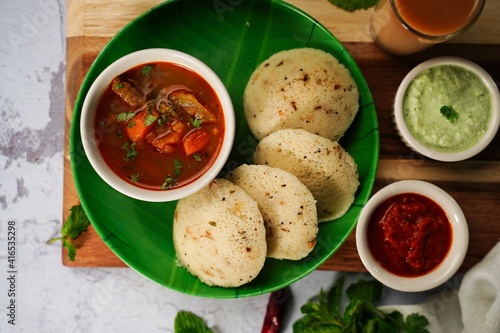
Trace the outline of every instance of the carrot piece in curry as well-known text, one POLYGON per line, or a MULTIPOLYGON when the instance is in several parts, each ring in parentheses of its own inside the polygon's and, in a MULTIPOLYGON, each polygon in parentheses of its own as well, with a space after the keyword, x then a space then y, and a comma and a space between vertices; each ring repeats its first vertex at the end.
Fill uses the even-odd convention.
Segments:
POLYGON ((191 132, 184 138, 183 143, 183 148, 186 155, 192 155, 198 152, 206 146, 210 140, 210 135, 206 131, 202 130, 196 130, 191 132))
POLYGON ((144 138, 146 135, 154 125, 155 122, 158 117, 157 111, 149 106, 146 107, 146 108, 140 111, 126 124, 125 129, 126 133, 130 140, 136 142, 144 138))

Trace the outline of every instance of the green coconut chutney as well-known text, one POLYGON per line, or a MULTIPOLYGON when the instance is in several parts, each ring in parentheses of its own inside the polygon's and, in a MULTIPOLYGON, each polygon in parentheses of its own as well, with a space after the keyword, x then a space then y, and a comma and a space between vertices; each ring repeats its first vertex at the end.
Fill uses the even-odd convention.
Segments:
POLYGON ((403 103, 403 117, 410 133, 421 143, 431 149, 442 152, 454 152, 463 151, 471 147, 479 141, 487 131, 492 115, 492 98, 488 89, 478 76, 465 68, 453 65, 442 65, 427 69, 414 78, 407 89, 403 103))

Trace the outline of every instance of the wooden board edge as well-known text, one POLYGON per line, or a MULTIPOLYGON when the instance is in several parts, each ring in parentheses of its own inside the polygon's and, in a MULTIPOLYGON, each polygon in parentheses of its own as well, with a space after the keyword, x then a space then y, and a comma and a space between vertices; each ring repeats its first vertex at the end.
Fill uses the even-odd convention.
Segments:
MULTIPOLYGON (((70 140, 70 131, 75 101, 84 78, 91 64, 104 45, 108 42, 109 38, 71 37, 67 38, 66 77, 65 121, 64 128, 64 161, 63 190, 63 223, 65 223, 72 206, 80 204, 80 202, 73 177, 69 144, 70 140), (80 53, 82 49, 87 51, 85 54, 80 53)), ((70 267, 124 267, 128 266, 114 254, 101 239, 92 225, 74 241, 77 251, 75 261, 70 261, 66 249, 62 246, 62 265, 70 267)))

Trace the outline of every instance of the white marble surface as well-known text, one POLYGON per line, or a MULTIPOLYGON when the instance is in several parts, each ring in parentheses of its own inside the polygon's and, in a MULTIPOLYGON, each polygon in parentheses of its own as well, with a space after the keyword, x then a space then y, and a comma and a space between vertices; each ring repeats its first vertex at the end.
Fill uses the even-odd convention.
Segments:
MULTIPOLYGON (((68 268, 61 264, 61 245, 46 245, 48 239, 59 234, 62 223, 63 159, 65 65, 65 0, 22 0, 14 1, 0 0, 0 116, 1 121, 0 132, 0 332, 151 332, 173 332, 173 321, 178 310, 190 310, 203 317, 216 333, 260 332, 268 298, 267 295, 245 299, 225 300, 206 299, 180 294, 149 281, 131 269, 88 269, 68 268), (9 297, 7 241, 8 221, 15 221, 16 234, 15 275, 15 297, 9 297), (15 300, 15 325, 9 324, 9 301, 15 300)), ((292 324, 300 315, 300 306, 322 288, 328 289, 340 274, 347 275, 348 283, 357 280, 360 274, 317 271, 291 286, 294 296, 292 310, 287 319, 285 332, 292 332, 292 324)), ((409 303, 423 300, 424 294, 405 294, 385 289, 385 303, 409 303)), ((444 287, 455 289, 460 279, 455 278, 444 287)))

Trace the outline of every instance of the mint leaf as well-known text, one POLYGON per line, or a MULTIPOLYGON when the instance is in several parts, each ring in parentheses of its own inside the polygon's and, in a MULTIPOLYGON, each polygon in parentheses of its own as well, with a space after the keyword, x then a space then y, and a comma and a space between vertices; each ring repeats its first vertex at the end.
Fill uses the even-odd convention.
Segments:
POLYGON ((70 213, 63 225, 61 232, 61 236, 52 238, 47 241, 47 244, 51 244, 57 241, 62 241, 62 245, 68 250, 68 256, 71 261, 74 261, 76 256, 76 249, 75 245, 71 241, 79 236, 82 232, 86 231, 89 225, 90 225, 90 221, 87 216, 81 205, 76 205, 70 208, 70 213))
POLYGON ((90 221, 87 216, 81 205, 77 205, 70 208, 70 214, 67 219, 63 226, 61 234, 63 238, 69 237, 70 239, 74 239, 78 237, 83 231, 85 231, 90 224, 90 221))
POLYGON ((174 323, 174 332, 177 333, 213 333, 213 332, 200 317, 191 312, 185 311, 179 311, 176 316, 174 323))
POLYGON ((352 12, 356 11, 357 10, 361 10, 370 8, 374 6, 378 3, 379 0, 329 0, 330 3, 347 11, 352 12))
POLYGON ((63 246, 67 249, 68 252, 68 256, 71 261, 75 261, 76 253, 76 248, 74 244, 68 239, 67 238, 63 238, 62 241, 63 246))
POLYGON ((440 113, 445 117, 452 123, 454 123, 459 118, 459 114, 454 110, 452 106, 449 106, 445 105, 440 108, 440 113))

